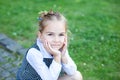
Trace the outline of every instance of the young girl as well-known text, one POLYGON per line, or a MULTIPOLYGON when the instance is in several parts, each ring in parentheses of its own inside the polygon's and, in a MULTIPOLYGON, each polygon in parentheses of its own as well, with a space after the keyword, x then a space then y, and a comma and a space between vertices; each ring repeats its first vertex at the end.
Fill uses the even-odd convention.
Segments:
POLYGON ((77 71, 77 69, 76 65, 69 55, 67 48, 67 22, 64 16, 57 12, 50 11, 48 12, 43 12, 40 14, 39 21, 39 27, 38 36, 36 42, 27 52, 23 60, 22 66, 21 67, 18 71, 17 76, 17 80, 82 80, 82 77, 79 71, 77 71))

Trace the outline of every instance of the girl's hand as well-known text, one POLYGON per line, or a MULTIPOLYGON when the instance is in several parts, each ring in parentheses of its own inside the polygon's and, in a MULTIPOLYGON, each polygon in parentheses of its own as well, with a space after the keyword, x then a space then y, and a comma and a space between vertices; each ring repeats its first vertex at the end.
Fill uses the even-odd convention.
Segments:
POLYGON ((45 39, 44 45, 45 49, 52 55, 53 55, 54 60, 58 63, 61 63, 61 52, 58 50, 53 49, 47 41, 45 39))
POLYGON ((61 57, 65 56, 65 55, 67 48, 67 38, 65 38, 64 41, 62 48, 60 49, 61 55, 61 57))
POLYGON ((60 50, 62 54, 61 55, 61 61, 62 63, 67 64, 68 62, 67 56, 65 55, 67 48, 67 39, 65 38, 63 46, 60 50))
POLYGON ((48 41, 45 40, 44 45, 45 49, 52 55, 54 56, 52 57, 60 56, 61 52, 58 50, 53 49, 50 45, 48 41))

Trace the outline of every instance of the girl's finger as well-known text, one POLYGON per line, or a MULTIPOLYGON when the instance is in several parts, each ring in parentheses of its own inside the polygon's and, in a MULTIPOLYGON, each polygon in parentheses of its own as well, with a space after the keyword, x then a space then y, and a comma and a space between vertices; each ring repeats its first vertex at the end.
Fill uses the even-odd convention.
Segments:
POLYGON ((48 48, 51 53, 52 51, 52 49, 48 41, 47 43, 46 43, 48 48))
POLYGON ((44 46, 47 51, 50 52, 50 50, 47 43, 48 43, 46 39, 44 42, 44 46))
POLYGON ((62 55, 65 55, 67 47, 67 37, 65 37, 62 49, 61 53, 62 51, 62 55))

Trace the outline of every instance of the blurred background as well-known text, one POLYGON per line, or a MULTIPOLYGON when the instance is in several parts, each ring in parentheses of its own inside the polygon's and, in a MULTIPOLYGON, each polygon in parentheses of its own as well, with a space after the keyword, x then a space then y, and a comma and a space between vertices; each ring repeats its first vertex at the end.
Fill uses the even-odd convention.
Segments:
MULTIPOLYGON (((0 33, 2 33, 6 35, 14 40, 25 48, 29 48, 34 42, 36 40, 36 36, 38 28, 38 22, 37 17, 39 17, 38 12, 46 10, 52 10, 60 12, 67 18, 69 28, 72 34, 70 37, 69 52, 71 56, 75 62, 77 66, 79 71, 82 73, 84 80, 120 80, 120 0, 0 0, 0 33)), ((18 67, 21 63, 23 57, 20 55, 14 53, 10 53, 16 57, 14 59, 10 59, 4 64, 15 62, 13 61, 18 61, 18 64, 17 64, 12 67, 18 67)), ((2 76, 1 75, 2 80, 6 80, 9 78, 2 78, 2 76)), ((1 61, 0 66, 4 65, 1 61)), ((2 54, 1 52, 0 55, 2 54)))

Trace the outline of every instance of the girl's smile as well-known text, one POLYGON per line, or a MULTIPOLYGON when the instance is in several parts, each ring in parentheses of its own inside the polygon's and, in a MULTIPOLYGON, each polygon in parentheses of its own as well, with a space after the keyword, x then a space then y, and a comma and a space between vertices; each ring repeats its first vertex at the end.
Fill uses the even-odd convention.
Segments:
POLYGON ((51 44, 51 46, 53 49, 57 49, 57 51, 60 47, 61 49, 61 44, 51 44))

